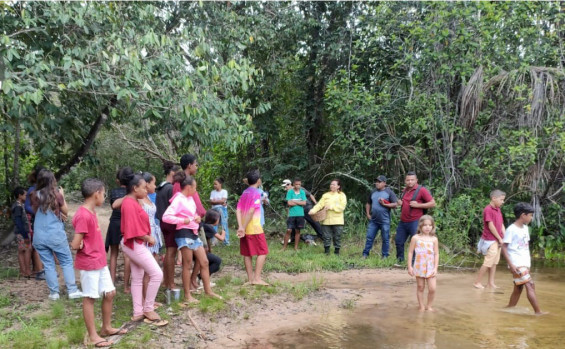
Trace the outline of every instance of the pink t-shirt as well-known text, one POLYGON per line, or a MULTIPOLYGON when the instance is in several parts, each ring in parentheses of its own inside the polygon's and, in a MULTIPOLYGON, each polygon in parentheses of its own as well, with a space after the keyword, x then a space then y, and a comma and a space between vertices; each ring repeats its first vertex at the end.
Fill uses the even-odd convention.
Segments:
POLYGON ((242 194, 236 208, 241 212, 242 220, 253 207, 254 209, 253 216, 249 222, 246 228, 245 235, 251 235, 262 234, 263 230, 261 224, 261 195, 258 189, 253 187, 248 187, 242 194))
POLYGON ((199 229, 199 224, 194 221, 196 213, 196 207, 193 196, 186 197, 182 192, 176 192, 170 200, 171 203, 164 213, 162 218, 163 222, 170 224, 176 224, 176 230, 187 229, 194 231, 199 229), (189 223, 185 225, 184 220, 187 218, 191 219, 189 223))
MULTIPOLYGON (((203 206, 200 198, 198 192, 195 192, 192 196, 196 206, 196 214, 197 214, 202 218, 206 215, 206 210, 203 206)), ((181 189, 180 184, 177 182, 173 184, 173 195, 181 191, 181 189)))
POLYGON ((494 208, 492 205, 488 204, 485 208, 483 212, 483 228, 482 239, 489 241, 495 241, 497 240, 488 227, 488 222, 493 222, 496 229, 501 238, 504 238, 504 235, 502 231, 503 223, 503 217, 500 208, 494 208))
POLYGON ((78 250, 76 254, 75 265, 75 269, 88 271, 101 269, 107 265, 107 261, 104 243, 96 214, 81 205, 72 219, 72 224, 76 234, 83 234, 83 248, 78 250))

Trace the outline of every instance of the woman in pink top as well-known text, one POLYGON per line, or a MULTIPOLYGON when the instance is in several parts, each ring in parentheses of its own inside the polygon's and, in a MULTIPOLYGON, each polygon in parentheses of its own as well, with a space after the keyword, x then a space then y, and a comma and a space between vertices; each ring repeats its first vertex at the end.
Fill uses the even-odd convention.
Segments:
POLYGON ((196 182, 193 177, 187 175, 183 172, 177 172, 174 177, 175 183, 179 183, 181 191, 174 194, 171 199, 171 203, 163 215, 162 219, 165 223, 176 224, 175 241, 182 256, 183 269, 182 270, 182 278, 185 297, 185 302, 191 303, 199 301, 192 297, 190 292, 191 284, 191 264, 194 255, 196 261, 194 271, 200 271, 206 295, 222 299, 220 296, 212 292, 210 285, 209 264, 203 244, 198 235, 199 224, 202 218, 196 214, 196 205, 192 196, 196 191, 196 182))
POLYGON ((148 215, 143 209, 138 200, 147 196, 146 183, 140 174, 126 173, 123 183, 127 183, 127 194, 121 203, 121 228, 123 236, 121 243, 124 254, 130 258, 131 264, 131 292, 133 304, 133 321, 139 321, 145 319, 145 322, 152 323, 158 326, 163 326, 167 324, 154 310, 154 302, 163 277, 163 273, 147 246, 155 245, 155 240, 151 235, 148 215), (143 299, 143 279, 145 273, 149 276, 149 280, 146 292, 145 299, 143 299))

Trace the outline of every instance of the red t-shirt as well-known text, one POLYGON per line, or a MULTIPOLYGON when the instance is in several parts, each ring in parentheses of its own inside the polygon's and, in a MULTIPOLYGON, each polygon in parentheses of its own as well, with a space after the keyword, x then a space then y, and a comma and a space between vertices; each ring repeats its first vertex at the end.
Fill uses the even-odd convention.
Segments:
POLYGON ((124 241, 124 245, 131 249, 135 248, 133 244, 135 240, 139 243, 143 243, 142 239, 136 239, 143 236, 151 234, 149 219, 147 214, 137 200, 134 199, 127 195, 122 202, 121 209, 121 229, 124 241))
POLYGON ((88 271, 101 269, 107 265, 107 260, 104 242, 98 223, 96 214, 81 206, 77 211, 72 220, 72 224, 76 234, 83 234, 83 248, 78 250, 76 254, 75 265, 76 269, 88 271))
MULTIPOLYGON (((411 222, 419 220, 422 215, 423 217, 423 209, 419 208, 410 208, 410 201, 412 201, 415 192, 419 185, 415 185, 415 186, 408 190, 405 188, 402 195, 402 204, 400 220, 403 222, 411 222)), ((425 203, 429 202, 434 199, 429 192, 424 186, 419 191, 415 201, 419 203, 425 203)))
POLYGON ((493 222, 494 225, 501 238, 505 238, 502 230, 503 224, 503 217, 500 208, 496 208, 489 204, 485 208, 483 212, 483 228, 482 239, 490 241, 497 241, 496 237, 493 235, 488 227, 488 222, 493 222))

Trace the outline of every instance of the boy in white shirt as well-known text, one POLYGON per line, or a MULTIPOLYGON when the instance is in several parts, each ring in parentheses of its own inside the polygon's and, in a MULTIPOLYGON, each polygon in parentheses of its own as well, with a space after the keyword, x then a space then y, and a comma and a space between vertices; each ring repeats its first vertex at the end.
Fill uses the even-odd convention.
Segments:
POLYGON ((535 291, 535 287, 530 275, 531 258, 529 248, 529 242, 530 238, 527 224, 531 222, 534 211, 533 207, 528 203, 520 202, 514 206, 514 213, 516 218, 515 222, 507 228, 503 240, 502 253, 507 261, 509 268, 513 275, 514 281, 514 288, 507 307, 516 307, 524 286, 526 287, 527 297, 533 308, 536 315, 548 314, 540 310, 535 291))

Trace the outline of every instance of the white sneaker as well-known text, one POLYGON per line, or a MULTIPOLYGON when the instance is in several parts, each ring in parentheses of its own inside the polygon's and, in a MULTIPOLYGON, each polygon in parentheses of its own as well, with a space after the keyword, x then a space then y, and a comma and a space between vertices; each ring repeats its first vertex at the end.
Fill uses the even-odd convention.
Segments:
POLYGON ((50 293, 48 297, 50 301, 51 300, 59 300, 60 298, 60 297, 59 293, 50 293))
POLYGON ((74 292, 68 295, 69 299, 75 299, 82 298, 83 296, 82 292, 77 290, 77 291, 74 292))

